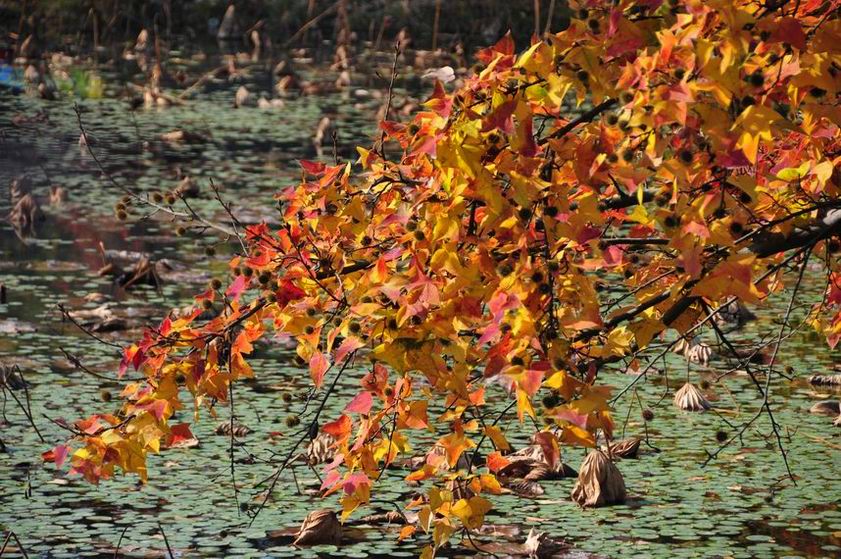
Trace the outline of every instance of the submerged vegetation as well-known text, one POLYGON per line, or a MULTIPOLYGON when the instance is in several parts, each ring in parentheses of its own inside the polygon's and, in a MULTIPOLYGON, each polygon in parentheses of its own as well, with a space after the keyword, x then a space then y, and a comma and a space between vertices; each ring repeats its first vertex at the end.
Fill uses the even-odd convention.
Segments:
POLYGON ((10 38, 0 97, 15 113, 6 117, 0 178, 9 184, 8 223, 0 238, 6 261, 0 268, 0 381, 5 403, 0 425, 0 489, 13 497, 0 516, 4 552, 52 555, 455 556, 824 556, 840 550, 837 344, 841 338, 841 205, 839 88, 841 19, 831 2, 586 1, 477 8, 470 2, 125 2, 0 2, 10 38), (493 21, 517 31, 482 38, 493 21))

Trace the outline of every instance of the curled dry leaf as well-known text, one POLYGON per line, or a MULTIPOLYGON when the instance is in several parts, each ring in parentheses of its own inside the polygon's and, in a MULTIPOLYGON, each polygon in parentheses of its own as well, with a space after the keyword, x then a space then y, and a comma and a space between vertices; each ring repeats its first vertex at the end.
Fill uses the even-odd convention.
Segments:
POLYGON ((824 400, 815 403, 810 409, 810 413, 831 416, 838 416, 841 412, 841 403, 836 400, 824 400))
POLYGON ((454 69, 450 66, 445 66, 438 68, 429 70, 421 76, 425 79, 430 79, 437 80, 443 83, 448 83, 455 80, 455 74, 454 69))
POLYGON ((599 450, 594 450, 588 454, 584 460, 580 469, 578 479, 572 491, 572 499, 582 506, 596 507, 622 503, 626 500, 626 490, 622 474, 605 453, 599 450))
POLYGON ((713 354, 712 350, 710 346, 702 342, 697 337, 689 341, 682 337, 674 346, 672 351, 683 356, 689 362, 699 364, 703 366, 707 366, 713 354))
POLYGON ((808 380, 810 384, 814 385, 823 386, 841 386, 841 374, 833 374, 831 375, 814 375, 810 376, 808 380))
POLYGON ((699 389, 691 383, 688 382, 676 392, 674 398, 674 405, 685 411, 703 411, 710 408, 710 403, 699 389))
POLYGON ((328 509, 319 509, 308 514, 301 527, 294 542, 295 546, 314 545, 340 545, 342 537, 342 527, 335 512, 328 509))
POLYGON ((638 455, 641 439, 637 437, 633 437, 621 440, 610 445, 610 450, 614 456, 622 458, 636 458, 638 455))
POLYGON ((240 86, 235 94, 235 100, 234 107, 242 107, 250 104, 251 100, 251 95, 248 89, 244 86, 240 86))
POLYGON ((545 559, 556 556, 560 552, 569 549, 569 545, 561 541, 551 538, 544 532, 538 532, 532 527, 523 545, 523 550, 530 558, 539 559, 545 559))
POLYGON ((224 435, 230 437, 232 432, 233 432, 234 437, 243 437, 250 433, 251 429, 245 425, 234 422, 232 426, 230 421, 225 421, 218 424, 214 432, 218 435, 224 435))
POLYGON ((335 455, 335 447, 336 439, 328 433, 322 432, 314 439, 310 441, 303 456, 306 462, 312 465, 332 462, 335 455))
POLYGON ((841 427, 841 414, 839 414, 839 416, 834 420, 833 425, 836 427, 841 427))

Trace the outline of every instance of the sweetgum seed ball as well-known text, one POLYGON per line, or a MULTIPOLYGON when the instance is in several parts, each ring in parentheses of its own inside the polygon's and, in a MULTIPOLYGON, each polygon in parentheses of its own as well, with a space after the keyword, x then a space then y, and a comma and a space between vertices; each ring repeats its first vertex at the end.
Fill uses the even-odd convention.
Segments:
POLYGON ((642 411, 642 416, 645 421, 648 422, 652 421, 654 418, 654 413, 651 409, 646 409, 642 411))
POLYGON ((763 86, 764 82, 764 77, 760 72, 755 72, 750 75, 748 79, 749 83, 754 87, 758 88, 763 86))

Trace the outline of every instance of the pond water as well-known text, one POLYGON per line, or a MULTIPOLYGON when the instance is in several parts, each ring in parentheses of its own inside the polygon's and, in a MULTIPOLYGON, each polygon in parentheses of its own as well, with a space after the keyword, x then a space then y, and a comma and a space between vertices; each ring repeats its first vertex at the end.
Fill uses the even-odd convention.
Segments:
MULTIPOLYGON (((292 437, 283 420, 301 409, 309 378, 283 346, 264 343, 252 362, 258 381, 238 387, 236 415, 253 430, 236 450, 238 502, 230 478, 228 437, 213 434, 217 423, 230 417, 227 408, 193 426, 199 447, 167 451, 150 459, 150 483, 140 486, 134 477, 121 477, 93 486, 42 463, 39 454, 67 437, 50 419, 73 419, 117 406, 108 400, 121 386, 74 370, 61 350, 80 356, 90 370, 114 378, 118 350, 91 340, 63 318, 56 305, 88 310, 107 302, 138 325, 157 322, 168 308, 182 306, 214 275, 221 275, 234 244, 202 232, 176 236, 174 224, 158 216, 127 225, 114 218, 114 206, 124 194, 105 179, 94 161, 81 146, 72 98, 50 102, 0 92, 0 215, 9 211, 5 186, 20 173, 30 177, 37 197, 46 198, 50 183, 66 188, 70 199, 59 207, 43 205, 47 216, 35 237, 21 240, 4 220, 0 226, 0 282, 6 286, 9 302, 0 305, 0 362, 19 365, 28 383, 32 414, 44 443, 13 399, 5 398, 0 429, 0 531, 14 530, 30 557, 112 557, 118 540, 122 555, 141 557, 168 556, 160 525, 177 557, 384 557, 417 556, 421 545, 412 539, 397 543, 397 528, 356 526, 354 543, 340 547, 292 548, 290 538, 308 511, 336 503, 318 498, 316 477, 304 466, 284 478, 253 525, 245 511, 259 504, 257 484, 271 474, 274 454, 283 454, 292 437), (103 264, 100 247, 146 253, 171 264, 160 289, 140 288, 127 293, 96 273, 103 264), (218 256, 205 256, 206 246, 214 244, 218 256), (280 396, 285 391, 295 396, 287 403, 280 396)), ((830 418, 807 413, 814 400, 840 395, 813 388, 803 379, 812 373, 829 371, 840 359, 818 339, 804 332, 788 340, 779 361, 793 369, 794 380, 777 377, 771 382, 773 410, 783 427, 783 440, 796 485, 789 480, 765 415, 737 443, 703 468, 706 455, 717 448, 716 432, 728 432, 756 413, 761 401, 745 375, 728 375, 708 388, 715 412, 689 414, 674 409, 671 395, 686 379, 715 381, 727 363, 689 369, 677 355, 666 358, 668 375, 653 375, 617 403, 616 417, 626 436, 649 434, 641 457, 619 463, 631 496, 628 505, 583 511, 568 498, 574 479, 542 482, 546 494, 537 499, 501 495, 488 518, 491 528, 477 537, 479 542, 522 541, 532 526, 573 544, 578 550, 608 557, 828 557, 841 555, 841 439, 830 418), (653 410, 656 416, 647 426, 641 419, 642 406, 653 410)), ((115 180, 140 190, 172 190, 185 174, 196 178, 202 194, 190 204, 205 216, 225 217, 208 193, 211 177, 244 220, 273 219, 273 194, 299 174, 295 159, 316 157, 311 135, 323 113, 329 112, 337 124, 339 157, 352 157, 354 143, 368 145, 380 99, 364 92, 289 98, 284 109, 232 108, 234 92, 243 82, 253 91, 268 91, 271 79, 266 68, 252 67, 243 81, 211 83, 183 107, 131 111, 118 86, 123 68, 105 69, 105 98, 79 101, 86 128, 96 140, 94 150, 115 180), (159 136, 178 128, 201 134, 199 143, 166 143, 159 136)), ((413 491, 401 481, 407 471, 389 469, 377 489, 375 502, 357 515, 389 511, 413 491)), ((746 327, 748 340, 777 327, 782 298, 746 327)), ((342 396, 355 394, 360 372, 344 376, 327 418, 345 405, 342 396)), ((504 428, 512 441, 523 444, 528 434, 510 418, 504 428)), ((137 328, 100 335, 122 345, 138 336, 137 328)), ((605 374, 606 381, 620 389, 632 379, 616 370, 605 374)), ((585 454, 579 450, 566 450, 564 460, 577 469, 585 454)), ((465 554, 464 548, 444 550, 448 556, 465 554)), ((205 66, 187 67, 198 76, 205 66)))

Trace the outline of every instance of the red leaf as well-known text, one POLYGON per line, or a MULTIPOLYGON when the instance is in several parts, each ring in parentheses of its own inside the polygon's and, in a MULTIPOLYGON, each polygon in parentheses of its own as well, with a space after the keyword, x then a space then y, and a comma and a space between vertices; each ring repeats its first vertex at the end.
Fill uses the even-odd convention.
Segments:
POLYGON ((353 413, 368 414, 373 404, 373 399, 371 393, 367 391, 362 391, 354 397, 352 401, 347 405, 344 411, 347 413, 353 413))
POLYGON ((56 464, 56 468, 60 468, 63 464, 69 452, 69 447, 65 445, 58 445, 50 450, 42 453, 42 459, 46 462, 53 462, 56 464))
POLYGON ((800 24, 796 18, 790 17, 786 17, 776 21, 770 40, 772 42, 782 42, 787 43, 802 51, 806 49, 806 36, 800 24))
POLYGON ((331 435, 335 438, 340 441, 349 436, 351 428, 352 422, 349 416, 342 414, 340 418, 332 422, 325 424, 322 428, 323 432, 331 435))
POLYGON ((246 289, 246 277, 240 274, 228 288, 224 294, 234 300, 237 300, 240 296, 246 289))
POLYGON ((341 344, 337 350, 335 357, 335 362, 341 363, 348 354, 362 347, 365 344, 359 338, 353 337, 349 337, 341 344))
POLYGON ((187 441, 193 441, 195 438, 189 428, 189 424, 185 423, 181 423, 172 426, 170 430, 171 432, 170 439, 168 445, 171 447, 176 446, 187 441))
POLYGON ((323 382, 323 378, 330 365, 330 364, 326 357, 321 352, 317 352, 312 355, 309 362, 310 374, 316 388, 320 388, 323 382))
POLYGON ((301 166, 306 173, 313 175, 319 175, 325 171, 326 165, 321 162, 317 162, 301 160, 300 163, 301 166))

